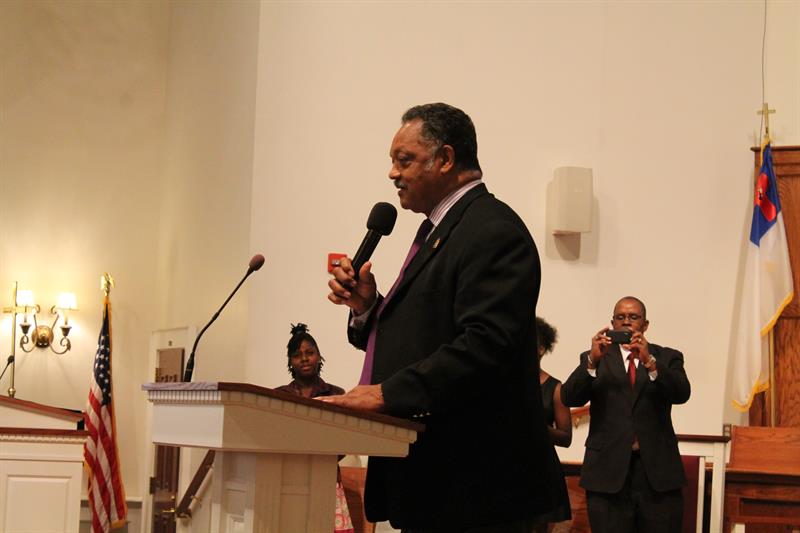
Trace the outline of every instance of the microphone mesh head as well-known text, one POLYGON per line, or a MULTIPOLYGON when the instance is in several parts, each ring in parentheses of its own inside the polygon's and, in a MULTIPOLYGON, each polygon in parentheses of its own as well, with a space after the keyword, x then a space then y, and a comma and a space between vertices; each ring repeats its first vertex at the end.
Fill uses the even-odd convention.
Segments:
POLYGON ((374 231, 384 236, 391 234, 397 217, 397 210, 392 204, 385 202, 378 202, 373 207, 369 215, 367 222, 367 229, 374 231))
POLYGON ((263 265, 265 261, 265 257, 261 254, 255 254, 251 259, 249 263, 249 269, 252 271, 256 271, 260 269, 263 265))

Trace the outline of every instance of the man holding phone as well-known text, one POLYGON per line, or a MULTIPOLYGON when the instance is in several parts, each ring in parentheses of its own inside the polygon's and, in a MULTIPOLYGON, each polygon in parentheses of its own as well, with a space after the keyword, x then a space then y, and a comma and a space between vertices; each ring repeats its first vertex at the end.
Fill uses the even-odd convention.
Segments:
POLYGON ((590 350, 581 354, 580 363, 562 386, 561 393, 564 404, 571 407, 583 406, 590 401, 590 424, 581 476, 581 486, 586 489, 589 520, 593 533, 616 532, 680 532, 682 523, 682 486, 686 483, 671 417, 671 405, 685 403, 690 397, 690 385, 683 366, 683 355, 677 350, 652 344, 644 336, 649 324, 644 303, 636 297, 626 296, 618 301, 614 309, 610 327, 603 328, 592 337, 590 350))

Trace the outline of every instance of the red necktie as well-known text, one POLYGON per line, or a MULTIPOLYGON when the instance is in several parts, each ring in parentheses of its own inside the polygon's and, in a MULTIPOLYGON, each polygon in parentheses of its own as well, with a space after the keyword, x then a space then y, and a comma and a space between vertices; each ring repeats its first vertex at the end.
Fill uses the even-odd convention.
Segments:
POLYGON ((627 358, 628 360, 628 374, 631 388, 635 388, 636 374, 636 367, 634 359, 634 354, 630 353, 627 358))
MULTIPOLYGON (((636 373, 635 357, 633 353, 629 353, 628 358, 628 373, 630 384, 633 391, 635 389, 636 373)), ((638 438, 634 430, 632 449, 635 450, 639 450, 640 446, 638 440, 638 438)))
POLYGON ((372 320, 372 325, 368 339, 364 364, 359 382, 360 385, 366 385, 371 383, 373 363, 378 321, 381 313, 386 304, 392 297, 403 278, 406 269, 416 254, 424 243, 433 226, 432 222, 426 218, 420 226, 396 281, 381 303, 375 311, 376 315, 372 320))

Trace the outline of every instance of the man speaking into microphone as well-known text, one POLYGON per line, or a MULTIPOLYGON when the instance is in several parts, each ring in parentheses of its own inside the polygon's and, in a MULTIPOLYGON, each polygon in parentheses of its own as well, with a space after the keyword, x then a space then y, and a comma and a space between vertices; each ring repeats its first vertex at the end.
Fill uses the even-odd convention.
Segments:
POLYGON ((539 518, 563 503, 566 492, 542 413, 534 317, 540 282, 540 265, 536 247, 524 223, 509 207, 490 194, 483 183, 474 125, 465 112, 444 103, 415 106, 405 113, 390 148, 391 166, 389 174, 403 208, 425 216, 394 285, 379 293, 369 260, 356 273, 346 257, 332 273, 329 299, 352 310, 347 333, 352 344, 366 352, 360 384, 345 395, 324 398, 333 404, 420 420, 426 427, 406 458, 369 458, 364 507, 369 521, 387 521, 406 532, 528 533, 539 518))

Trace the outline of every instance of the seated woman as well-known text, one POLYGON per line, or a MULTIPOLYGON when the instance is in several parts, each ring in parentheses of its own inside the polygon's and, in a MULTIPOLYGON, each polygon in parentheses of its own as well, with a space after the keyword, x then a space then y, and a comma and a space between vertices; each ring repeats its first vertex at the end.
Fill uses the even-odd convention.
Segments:
MULTIPOLYGON (((334 385, 326 383, 320 376, 324 359, 320 353, 318 346, 314 338, 309 334, 307 325, 300 323, 291 326, 291 336, 287 346, 288 369, 293 379, 289 384, 275 388, 276 390, 309 398, 324 396, 344 394, 344 389, 334 385)), ((353 533, 353 527, 339 473, 337 469, 336 498, 336 508, 334 533, 353 533)))
POLYGON ((310 398, 344 394, 345 390, 337 386, 326 383, 320 376, 324 360, 313 337, 309 334, 308 326, 302 323, 291 326, 291 336, 287 347, 288 369, 293 379, 289 384, 274 389, 310 398))

